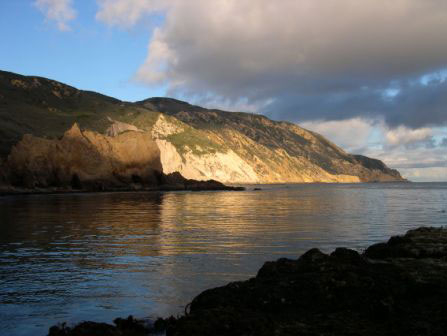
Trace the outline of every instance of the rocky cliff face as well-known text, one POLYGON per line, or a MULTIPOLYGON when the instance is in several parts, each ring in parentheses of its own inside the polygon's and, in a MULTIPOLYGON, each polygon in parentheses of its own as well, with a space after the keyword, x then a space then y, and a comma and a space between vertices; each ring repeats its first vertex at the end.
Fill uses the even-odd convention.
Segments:
POLYGON ((137 103, 128 103, 92 92, 84 91, 45 78, 24 76, 0 71, 0 183, 32 187, 37 186, 77 185, 79 180, 85 184, 119 186, 135 183, 152 184, 157 172, 170 173, 178 172, 186 178, 205 181, 211 179, 229 183, 343 182, 398 181, 403 180, 398 172, 387 167, 380 161, 357 155, 350 155, 321 136, 288 122, 276 122, 260 115, 206 109, 173 99, 153 98, 137 103))
POLYGON ((244 188, 228 187, 219 182, 211 180, 199 181, 185 178, 177 172, 164 173, 160 158, 160 151, 150 132, 130 129, 123 123, 111 125, 110 130, 116 130, 118 126, 125 128, 124 132, 112 137, 87 130, 81 131, 78 125, 74 124, 60 139, 48 139, 25 134, 22 140, 13 147, 10 154, 5 161, 0 162, 0 193, 34 192, 129 190, 240 190, 244 188))
POLYGON ((100 190, 126 186, 133 184, 150 185, 157 185, 161 177, 162 169, 159 149, 149 133, 137 132, 126 132, 115 137, 111 137, 87 130, 82 132, 76 123, 72 128, 65 133, 61 139, 46 139, 26 134, 21 141, 13 147, 5 163, 8 179, 13 186, 28 188, 69 187, 76 189, 96 189, 100 190))
MULTIPOLYGON (((163 151, 168 151, 171 157, 177 157, 176 168, 192 178, 200 178, 204 176, 213 176, 219 179, 232 182, 259 183, 310 182, 352 182, 397 181, 403 180, 398 171, 389 168, 380 161, 357 155, 350 155, 320 135, 309 131, 289 122, 277 122, 260 115, 206 109, 173 99, 159 98, 152 98, 137 104, 175 118, 160 117, 155 126, 170 130, 169 134, 162 134, 161 138, 165 139, 167 143, 162 143, 163 151), (179 120, 183 122, 181 127, 168 126, 173 123, 179 124, 179 120), (179 161, 178 156, 182 156, 183 164, 179 161), (240 174, 241 169, 247 174, 240 174)), ((163 168, 171 164, 162 160, 163 168)))
MULTIPOLYGON (((215 179, 222 182, 238 183, 259 183, 260 179, 252 167, 233 151, 231 149, 213 150, 199 143, 192 138, 186 142, 184 147, 180 147, 176 142, 171 140, 176 136, 180 136, 188 132, 194 132, 189 126, 174 122, 161 114, 152 129, 152 134, 160 150, 161 156, 161 162, 165 173, 179 172, 187 178, 191 179, 202 180, 215 179)), ((208 136, 205 134, 200 134, 197 140, 201 141, 208 136)))

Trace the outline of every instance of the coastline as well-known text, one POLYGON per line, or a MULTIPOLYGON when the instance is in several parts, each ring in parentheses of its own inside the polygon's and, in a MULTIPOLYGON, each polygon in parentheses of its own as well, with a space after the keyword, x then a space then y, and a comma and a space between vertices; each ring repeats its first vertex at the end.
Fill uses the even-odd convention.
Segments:
POLYGON ((217 181, 210 180, 208 181, 195 181, 189 184, 178 184, 147 187, 138 186, 118 188, 88 189, 51 188, 37 188, 31 189, 7 186, 5 187, 0 187, 0 197, 22 195, 51 195, 66 194, 114 192, 155 192, 178 191, 244 191, 250 188, 257 191, 262 190, 262 186, 277 186, 300 185, 349 185, 372 184, 390 184, 415 183, 409 180, 393 181, 381 181, 359 182, 346 183, 338 182, 316 182, 276 183, 231 183, 231 185, 227 185, 217 181))
POLYGON ((125 192, 156 192, 179 191, 192 191, 196 192, 205 191, 244 191, 246 187, 236 186, 228 186, 224 185, 223 187, 193 187, 171 186, 167 186, 148 188, 136 188, 138 189, 126 188, 121 189, 119 188, 113 189, 91 190, 50 189, 20 189, 10 190, 0 189, 0 197, 12 196, 37 195, 53 195, 76 194, 83 194, 125 192))
POLYGON ((171 174, 167 175, 164 175, 166 180, 171 180, 174 182, 155 185, 130 184, 131 187, 124 186, 116 187, 105 187, 106 184, 100 183, 93 183, 89 185, 89 188, 73 188, 67 187, 23 188, 11 186, 0 186, 0 197, 4 196, 23 195, 54 194, 94 193, 101 192, 152 192, 175 191, 241 191, 245 190, 245 187, 239 186, 228 186, 220 182, 213 180, 203 181, 189 180, 184 178, 179 174, 171 174))

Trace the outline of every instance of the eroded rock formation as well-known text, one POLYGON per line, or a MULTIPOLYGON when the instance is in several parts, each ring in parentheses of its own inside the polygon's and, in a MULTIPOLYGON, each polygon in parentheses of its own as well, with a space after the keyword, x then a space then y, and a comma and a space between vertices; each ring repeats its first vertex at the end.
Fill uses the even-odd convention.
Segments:
POLYGON ((132 183, 146 185, 158 185, 157 179, 162 172, 159 149, 153 140, 150 134, 139 132, 128 132, 111 137, 86 130, 82 132, 76 123, 72 128, 65 133, 61 139, 48 139, 27 135, 16 145, 12 149, 6 163, 12 186, 29 188, 68 187, 75 189, 96 189, 100 190, 131 185, 132 183))
POLYGON ((3 191, 51 191, 78 190, 87 191, 145 189, 188 189, 192 190, 213 189, 227 189, 224 185, 215 181, 195 181, 186 179, 177 173, 164 174, 160 159, 160 151, 151 134, 147 132, 128 130, 118 133, 114 136, 108 136, 87 130, 81 131, 78 125, 74 124, 60 139, 47 139, 26 134, 21 141, 13 147, 10 154, 1 166, 3 186, 3 191))

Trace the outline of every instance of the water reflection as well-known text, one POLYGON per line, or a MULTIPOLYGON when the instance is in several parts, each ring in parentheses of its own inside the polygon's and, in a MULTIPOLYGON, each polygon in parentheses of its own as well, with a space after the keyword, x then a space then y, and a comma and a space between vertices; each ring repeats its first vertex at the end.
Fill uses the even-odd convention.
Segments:
POLYGON ((115 317, 130 314, 141 316, 165 315, 180 312, 190 299, 204 289, 254 275, 263 262, 283 256, 296 257, 309 248, 317 246, 328 251, 339 245, 361 249, 374 242, 423 224, 441 225, 446 223, 444 210, 447 203, 447 184, 388 184, 384 185, 320 185, 262 186, 263 191, 229 192, 116 193, 14 197, 0 198, 0 330, 6 330, 8 335, 45 334, 49 325, 64 320, 73 322, 88 319, 110 321, 115 317))

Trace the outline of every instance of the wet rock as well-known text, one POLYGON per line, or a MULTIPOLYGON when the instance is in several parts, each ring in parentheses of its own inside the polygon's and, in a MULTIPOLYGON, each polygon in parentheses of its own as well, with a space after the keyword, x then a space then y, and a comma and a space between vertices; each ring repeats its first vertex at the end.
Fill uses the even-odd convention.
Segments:
POLYGON ((103 335, 118 336, 123 335, 113 326, 105 323, 87 322, 83 322, 71 328, 65 325, 51 327, 49 332, 49 336, 63 336, 68 335, 72 336, 99 335, 103 335))
POLYGON ((391 237, 387 243, 381 243, 370 246, 365 252, 365 256, 373 259, 396 258, 433 258, 437 259, 447 257, 447 229, 443 228, 429 228, 424 227, 414 230, 410 230, 403 236, 399 236, 391 237))
POLYGON ((125 319, 118 318, 114 320, 114 325, 104 323, 88 322, 83 322, 73 327, 70 327, 65 324, 54 326, 50 328, 48 336, 139 336, 152 335, 156 333, 158 329, 139 320, 135 319, 131 316, 125 319))
POLYGON ((179 172, 175 172, 163 176, 161 188, 165 188, 168 190, 184 190, 195 191, 218 190, 226 190, 241 191, 246 189, 242 187, 237 187, 227 186, 220 182, 213 180, 204 181, 200 181, 189 179, 184 178, 179 172))

